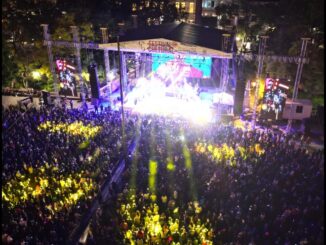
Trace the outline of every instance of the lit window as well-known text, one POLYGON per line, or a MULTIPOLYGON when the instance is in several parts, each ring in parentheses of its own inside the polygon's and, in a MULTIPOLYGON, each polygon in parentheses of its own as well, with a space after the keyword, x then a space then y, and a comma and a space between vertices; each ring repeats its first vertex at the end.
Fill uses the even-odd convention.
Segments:
POLYGON ((195 12, 194 9, 194 4, 195 3, 191 2, 189 8, 189 13, 191 13, 191 14, 195 12))
POLYGON ((149 7, 150 3, 149 1, 146 1, 145 4, 146 7, 149 7))
POLYGON ((181 3, 181 8, 185 8, 186 7, 186 3, 184 2, 181 3))
POLYGON ((208 8, 209 6, 207 5, 209 5, 207 1, 204 1, 202 4, 203 9, 204 8, 208 8))
POLYGON ((180 3, 178 2, 176 2, 175 5, 178 10, 180 7, 180 3))

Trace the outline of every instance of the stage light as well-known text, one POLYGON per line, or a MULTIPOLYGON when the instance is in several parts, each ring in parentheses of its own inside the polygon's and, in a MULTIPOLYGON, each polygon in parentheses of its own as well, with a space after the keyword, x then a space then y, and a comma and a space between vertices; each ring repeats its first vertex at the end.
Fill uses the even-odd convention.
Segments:
POLYGON ((70 65, 66 65, 66 67, 70 69, 75 70, 75 67, 74 67, 70 65))
POLYGON ((288 88, 290 87, 283 84, 279 84, 279 87, 282 87, 286 89, 290 89, 288 88))
POLYGON ((185 162, 185 166, 187 170, 193 169, 192 168, 192 164, 191 155, 189 150, 185 142, 183 145, 183 154, 185 162))
POLYGON ((176 170, 175 169, 175 166, 172 161, 169 161, 167 165, 167 170, 172 171, 176 170))
POLYGON ((251 46, 251 42, 247 42, 245 46, 246 49, 249 50, 250 50, 251 46))
POLYGON ((184 135, 182 135, 178 138, 183 142, 185 141, 185 139, 184 135))
POLYGON ((150 160, 149 165, 149 187, 150 193, 153 193, 154 194, 156 190, 156 182, 157 166, 157 162, 152 160, 150 160))
POLYGON ((114 73, 111 71, 110 70, 108 77, 111 82, 115 77, 114 73))
MULTIPOLYGON (((131 109, 135 112, 142 114, 149 114, 166 116, 171 117, 182 117, 191 121, 196 124, 209 123, 212 119, 212 114, 210 110, 211 103, 204 103, 197 94, 197 90, 198 89, 186 84, 181 88, 174 87, 175 83, 169 88, 163 81, 155 77, 153 77, 149 80, 143 77, 139 78, 135 87, 126 97, 126 107, 131 109)), ((172 77, 173 81, 180 81, 176 77, 172 77)), ((177 76, 181 78, 182 74, 178 74, 177 76)))

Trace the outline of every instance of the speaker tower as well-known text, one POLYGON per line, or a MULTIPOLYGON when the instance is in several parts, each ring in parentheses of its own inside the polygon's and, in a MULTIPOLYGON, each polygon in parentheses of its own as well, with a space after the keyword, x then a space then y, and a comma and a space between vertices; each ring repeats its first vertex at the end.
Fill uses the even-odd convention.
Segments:
POLYGON ((88 71, 90 76, 91 94, 92 98, 97 99, 99 99, 100 96, 99 85, 97 70, 97 65, 94 63, 93 63, 88 66, 88 71))

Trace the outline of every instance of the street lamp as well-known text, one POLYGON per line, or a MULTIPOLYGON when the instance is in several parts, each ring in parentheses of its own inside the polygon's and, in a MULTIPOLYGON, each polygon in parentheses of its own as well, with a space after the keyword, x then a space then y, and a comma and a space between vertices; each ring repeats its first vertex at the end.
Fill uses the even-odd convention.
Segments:
POLYGON ((121 59, 122 57, 121 56, 119 36, 119 33, 117 36, 117 44, 119 60, 118 65, 119 63, 119 70, 120 74, 119 78, 120 86, 120 95, 121 103, 122 117, 122 121, 124 125, 124 114, 123 99, 124 101, 123 96, 123 86, 122 77, 123 75, 121 62, 122 64, 121 59))
POLYGON ((33 79, 38 80, 42 77, 41 76, 40 72, 36 71, 33 71, 32 74, 33 79))

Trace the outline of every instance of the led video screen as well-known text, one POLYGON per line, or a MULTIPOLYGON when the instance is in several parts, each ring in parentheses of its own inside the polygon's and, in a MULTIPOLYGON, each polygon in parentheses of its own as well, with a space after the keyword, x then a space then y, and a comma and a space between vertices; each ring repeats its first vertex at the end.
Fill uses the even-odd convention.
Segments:
POLYGON ((183 75, 184 77, 191 78, 210 78, 211 74, 212 58, 190 55, 180 56, 182 55, 166 54, 152 54, 152 70, 153 72, 183 75))
POLYGON ((75 76, 74 75, 75 67, 72 66, 68 64, 66 60, 62 59, 58 59, 57 61, 56 59, 56 69, 58 76, 60 89, 59 87, 59 95, 72 96, 77 96, 77 92, 75 76))
POLYGON ((267 78, 265 82, 265 88, 262 105, 261 116, 263 118, 267 119, 278 120, 282 119, 282 115, 285 104, 285 103, 287 96, 287 91, 289 87, 282 82, 271 78, 267 78))

